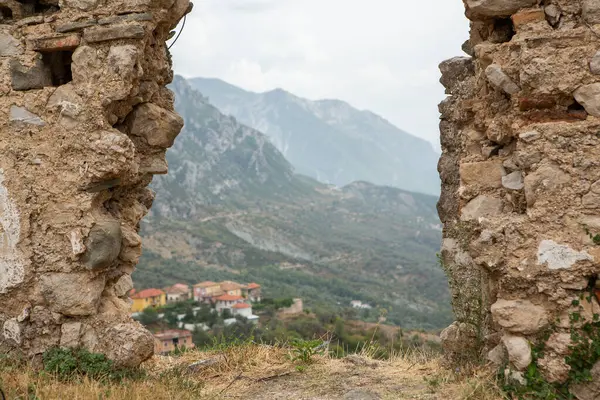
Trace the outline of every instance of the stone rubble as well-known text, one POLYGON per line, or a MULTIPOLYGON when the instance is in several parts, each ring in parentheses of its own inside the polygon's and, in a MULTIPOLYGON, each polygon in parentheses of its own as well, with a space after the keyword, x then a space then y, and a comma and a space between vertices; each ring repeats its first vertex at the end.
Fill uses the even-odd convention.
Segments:
POLYGON ((173 77, 166 41, 169 33, 192 7, 190 0, 97 0, 21 1, 0 0, 0 176, 0 269, 0 352, 17 351, 33 361, 52 346, 79 347, 105 354, 121 366, 136 366, 153 354, 153 336, 129 316, 131 275, 141 254, 141 241, 138 233, 140 220, 152 205, 154 195, 147 187, 155 173, 166 173, 165 150, 172 145, 183 124, 182 120, 173 110, 173 95, 166 87, 173 77))
MULTIPOLYGON (((548 329, 552 330, 546 351, 536 362, 545 378, 551 382, 565 382, 570 371, 565 359, 569 352, 571 329, 581 329, 583 322, 569 319, 575 312, 590 321, 600 309, 589 288, 600 287, 600 245, 593 238, 600 233, 600 48, 600 0, 463 0, 470 20, 470 38, 463 48, 472 57, 459 57, 443 62, 440 67, 447 96, 440 105, 440 137, 443 152, 438 167, 443 185, 437 211, 445 227, 441 256, 451 287, 456 321, 442 333, 443 345, 449 360, 462 360, 467 355, 481 359, 487 358, 499 366, 510 361, 514 380, 531 361, 531 346, 538 344, 548 329)), ((598 384, 577 387, 579 399, 599 398, 598 384)), ((600 365, 592 372, 598 377, 600 365)))

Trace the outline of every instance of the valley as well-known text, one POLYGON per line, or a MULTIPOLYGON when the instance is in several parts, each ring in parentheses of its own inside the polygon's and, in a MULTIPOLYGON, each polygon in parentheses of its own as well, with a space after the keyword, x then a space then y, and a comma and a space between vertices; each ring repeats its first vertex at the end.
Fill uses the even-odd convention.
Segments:
POLYGON ((269 297, 302 297, 308 307, 322 307, 336 309, 347 306, 352 299, 374 304, 390 323, 413 329, 440 329, 451 321, 448 291, 444 273, 437 263, 436 255, 441 241, 441 229, 436 211, 436 197, 360 181, 340 187, 325 184, 298 173, 265 135, 223 114, 181 77, 176 77, 171 88, 175 93, 177 111, 184 117, 185 127, 168 153, 169 175, 154 178, 153 187, 157 194, 152 210, 142 225, 144 253, 134 277, 136 287, 160 287, 178 282, 191 284, 204 280, 223 280, 256 281, 269 288, 269 297))

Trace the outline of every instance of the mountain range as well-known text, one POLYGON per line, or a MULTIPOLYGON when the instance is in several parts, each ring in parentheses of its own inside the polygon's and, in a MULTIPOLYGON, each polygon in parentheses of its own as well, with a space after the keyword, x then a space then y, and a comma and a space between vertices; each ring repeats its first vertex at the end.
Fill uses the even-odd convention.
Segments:
POLYGON ((187 80, 177 75, 170 87, 175 93, 175 108, 185 121, 184 128, 167 154, 170 174, 155 177, 152 184, 156 197, 152 210, 141 226, 145 250, 133 280, 137 287, 161 287, 178 282, 195 283, 205 280, 255 281, 263 285, 266 295, 273 297, 302 297, 307 307, 346 307, 351 300, 361 300, 376 307, 387 316, 388 321, 409 328, 437 329, 447 325, 451 318, 448 289, 443 271, 438 267, 436 256, 441 240, 441 229, 436 211, 437 197, 357 180, 341 187, 324 183, 298 172, 266 135, 221 112, 187 80))
POLYGON ((383 118, 369 111, 361 111, 340 100, 326 100, 312 101, 294 95, 281 89, 260 93, 247 91, 218 79, 194 78, 189 81, 190 85, 208 97, 210 103, 217 107, 224 114, 234 116, 238 121, 267 135, 272 143, 295 168, 297 172, 327 183, 343 186, 355 181, 366 181, 379 185, 385 185, 439 196, 440 183, 436 167, 439 156, 433 149, 430 143, 401 130, 383 118))

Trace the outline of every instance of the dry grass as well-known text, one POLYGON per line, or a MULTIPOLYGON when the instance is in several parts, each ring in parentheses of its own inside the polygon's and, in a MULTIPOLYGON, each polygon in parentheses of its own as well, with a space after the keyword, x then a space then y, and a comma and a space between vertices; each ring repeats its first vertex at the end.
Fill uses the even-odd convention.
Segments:
POLYGON ((142 400, 233 399, 343 399, 350 393, 365 391, 376 394, 382 399, 501 400, 501 395, 491 373, 484 371, 468 376, 460 376, 441 367, 439 358, 423 352, 395 356, 391 360, 379 361, 369 357, 371 349, 366 347, 361 354, 339 359, 316 356, 313 363, 298 370, 296 364, 290 361, 289 350, 285 348, 253 344, 243 344, 218 351, 202 352, 197 351, 189 352, 177 357, 155 357, 142 366, 146 373, 145 378, 117 383, 104 384, 86 379, 62 383, 52 376, 36 373, 24 367, 6 367, 0 370, 0 385, 6 394, 7 399, 50 400, 56 399, 83 400, 95 399, 110 400, 142 400), (191 372, 187 366, 200 360, 212 360, 213 364, 191 372))

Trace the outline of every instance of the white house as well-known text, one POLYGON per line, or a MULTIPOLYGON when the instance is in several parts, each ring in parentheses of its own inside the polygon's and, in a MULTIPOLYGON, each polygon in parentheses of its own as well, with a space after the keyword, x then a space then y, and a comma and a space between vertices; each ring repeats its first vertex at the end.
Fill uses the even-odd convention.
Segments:
POLYGON ((250 304, 244 303, 237 303, 232 306, 232 313, 234 316, 239 315, 247 318, 251 316, 252 314, 252 307, 250 304))
POLYGON ((168 303, 181 302, 190 299, 190 289, 188 285, 179 283, 172 286, 166 289, 165 288, 167 304, 168 303))
POLYGON ((216 298, 215 307, 217 312, 221 313, 223 309, 228 309, 232 312, 232 307, 236 304, 243 302, 243 297, 234 295, 225 294, 216 298))
POLYGON ((350 302, 351 307, 355 308, 366 309, 370 309, 373 307, 368 304, 362 303, 362 302, 358 300, 354 300, 350 302))

